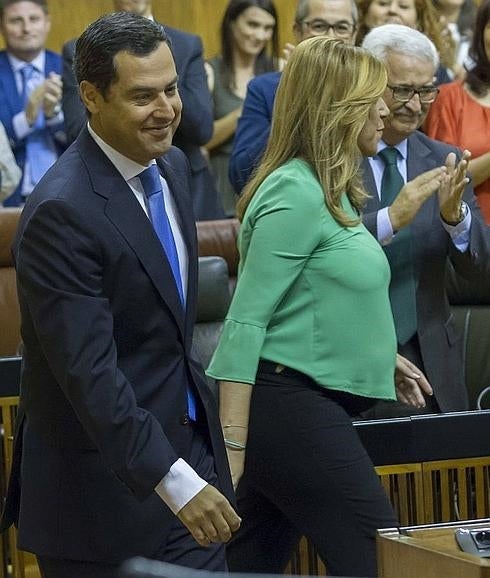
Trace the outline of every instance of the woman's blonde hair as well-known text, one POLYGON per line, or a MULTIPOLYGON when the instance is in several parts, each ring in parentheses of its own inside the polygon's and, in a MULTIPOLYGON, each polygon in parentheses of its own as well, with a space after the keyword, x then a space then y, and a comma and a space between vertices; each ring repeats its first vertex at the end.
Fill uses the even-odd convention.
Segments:
POLYGON ((342 210, 341 196, 346 192, 354 207, 360 210, 366 195, 361 185, 359 176, 360 152, 357 141, 368 116, 370 108, 385 91, 387 78, 383 63, 363 49, 346 44, 342 41, 321 36, 304 40, 293 51, 282 74, 275 100, 270 137, 262 161, 245 190, 237 205, 237 216, 241 220, 250 201, 265 178, 276 169, 291 159, 298 157, 306 161, 313 169, 323 188, 326 206, 338 223, 344 226, 354 226, 360 219, 353 219, 342 210))

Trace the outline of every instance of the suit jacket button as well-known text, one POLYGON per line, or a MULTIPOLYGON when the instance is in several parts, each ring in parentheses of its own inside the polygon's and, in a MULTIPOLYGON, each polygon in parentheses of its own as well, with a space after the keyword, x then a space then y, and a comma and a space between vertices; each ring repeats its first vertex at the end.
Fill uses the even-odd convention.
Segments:
POLYGON ((190 421, 189 415, 187 414, 183 414, 185 415, 181 416, 180 421, 181 425, 188 425, 190 421))

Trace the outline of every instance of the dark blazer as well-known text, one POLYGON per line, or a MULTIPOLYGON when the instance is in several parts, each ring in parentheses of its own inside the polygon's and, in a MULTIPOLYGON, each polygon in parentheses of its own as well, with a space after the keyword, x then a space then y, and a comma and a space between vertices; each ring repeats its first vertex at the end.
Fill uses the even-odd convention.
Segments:
MULTIPOLYGON (((437 194, 430 197, 422 207, 412 223, 414 263, 418 274, 416 295, 418 324, 418 337, 426 374, 433 388, 436 399, 442 412, 466 410, 468 405, 461 354, 461 344, 454 328, 444 282, 446 262, 449 257, 458 273, 465 277, 472 278, 478 282, 489 282, 490 256, 489 228, 485 225, 475 199, 472 186, 467 185, 464 196, 472 214, 469 249, 463 254, 457 250, 441 223, 437 194)), ((408 138, 407 175, 409 181, 422 173, 443 164, 449 151, 459 153, 455 148, 430 138, 417 130, 408 138)), ((369 164, 366 159, 363 164, 364 174, 364 185, 371 196, 366 205, 363 221, 367 228, 377 237, 376 215, 380 205, 373 175, 369 164)))
POLYGON ((24 349, 20 410, 14 449, 14 462, 2 528, 15 521, 18 525, 20 548, 50 557, 117 562, 135 555, 151 556, 165 544, 167 532, 175 517, 153 490, 179 456, 188 459, 192 443, 192 427, 186 424, 186 387, 193 387, 198 400, 200 421, 209 434, 220 488, 231 501, 233 493, 216 405, 199 364, 192 358, 191 347, 197 295, 197 257, 195 225, 188 207, 191 192, 188 164, 182 152, 173 147, 158 163, 175 198, 189 258, 187 306, 183 310, 169 264, 151 224, 131 190, 84 128, 78 139, 48 172, 29 198, 22 215, 13 249, 16 263, 24 349))
MULTIPOLYGON (((202 43, 198 36, 165 26, 171 42, 171 48, 179 77, 178 86, 183 105, 182 119, 173 140, 174 144, 186 154, 190 164, 192 176, 192 196, 194 213, 197 221, 224 217, 220 199, 206 160, 199 148, 210 140, 213 134, 213 118, 212 99, 209 91, 204 67, 202 43)), ((62 100, 68 140, 70 144, 77 136, 87 120, 85 109, 80 100, 77 81, 73 71, 73 64, 76 40, 72 40, 63 45, 63 96, 62 100)))
POLYGON ((269 135, 275 96, 281 76, 281 72, 271 72, 256 77, 249 82, 246 97, 243 104, 242 114, 239 119, 232 152, 229 163, 229 179, 238 195, 249 180, 253 170, 259 162, 265 149, 269 135))
MULTIPOLYGON (((26 149, 26 139, 19 140, 15 134, 13 126, 13 120, 14 116, 23 110, 24 105, 18 92, 15 80, 15 75, 8 59, 6 51, 0 51, 0 121, 4 126, 8 136, 18 166, 23 169, 25 163, 26 149)), ((45 78, 51 71, 62 75, 62 64, 61 57, 56 53, 46 50, 45 69, 45 78)), ((4 206, 18 206, 23 202, 20 191, 20 186, 4 202, 4 206)), ((45 128, 54 136, 60 131, 64 130, 63 123, 58 123, 45 128)), ((55 139, 60 155, 63 150, 64 146, 55 139)))

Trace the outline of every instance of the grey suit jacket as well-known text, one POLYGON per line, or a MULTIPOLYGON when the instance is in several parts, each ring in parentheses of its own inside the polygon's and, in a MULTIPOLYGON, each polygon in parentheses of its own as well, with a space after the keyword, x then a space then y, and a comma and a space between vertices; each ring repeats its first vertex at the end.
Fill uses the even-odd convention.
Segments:
MULTIPOLYGON (((458 252, 441 222, 437 194, 433 195, 425 202, 412 223, 414 261, 417 274, 417 301, 418 335, 425 371, 431 385, 440 408, 442 412, 466 410, 468 406, 467 394, 464 380, 460 341, 454 327, 445 286, 445 274, 447 259, 451 260, 457 272, 464 277, 478 279, 490 283, 490 229, 485 225, 476 201, 471 183, 466 188, 464 195, 472 214, 469 249, 464 253, 458 252)), ((460 150, 432 139, 417 131, 408 138, 407 175, 409 181, 420 174, 443 164, 449 152, 454 152, 460 157, 460 150)), ((363 175, 365 188, 372 195, 366 205, 363 220, 367 228, 377 237, 377 211, 381 208, 372 171, 368 162, 364 160, 363 175)))

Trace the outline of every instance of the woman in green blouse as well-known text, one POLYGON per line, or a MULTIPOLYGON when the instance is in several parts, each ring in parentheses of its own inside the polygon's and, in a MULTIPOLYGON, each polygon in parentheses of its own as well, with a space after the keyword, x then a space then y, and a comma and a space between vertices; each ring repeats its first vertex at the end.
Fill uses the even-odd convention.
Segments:
POLYGON ((361 186, 359 176, 360 155, 374 155, 388 110, 381 97, 387 83, 384 66, 367 52, 323 36, 303 41, 293 52, 282 75, 276 97, 271 134, 262 163, 237 207, 242 222, 239 240, 240 260, 239 280, 217 349, 207 373, 220 381, 220 411, 234 484, 243 476, 237 490, 238 510, 243 520, 241 529, 228 547, 230 571, 282 573, 298 537, 304 534, 314 543, 331 574, 346 576, 376 576, 375 529, 398 524, 372 465, 352 425, 352 417, 379 399, 395 399, 395 363, 403 400, 415 405, 422 404, 418 387, 429 386, 406 360, 396 360, 396 340, 388 295, 389 267, 382 249, 361 223, 359 212, 366 195, 361 186))

